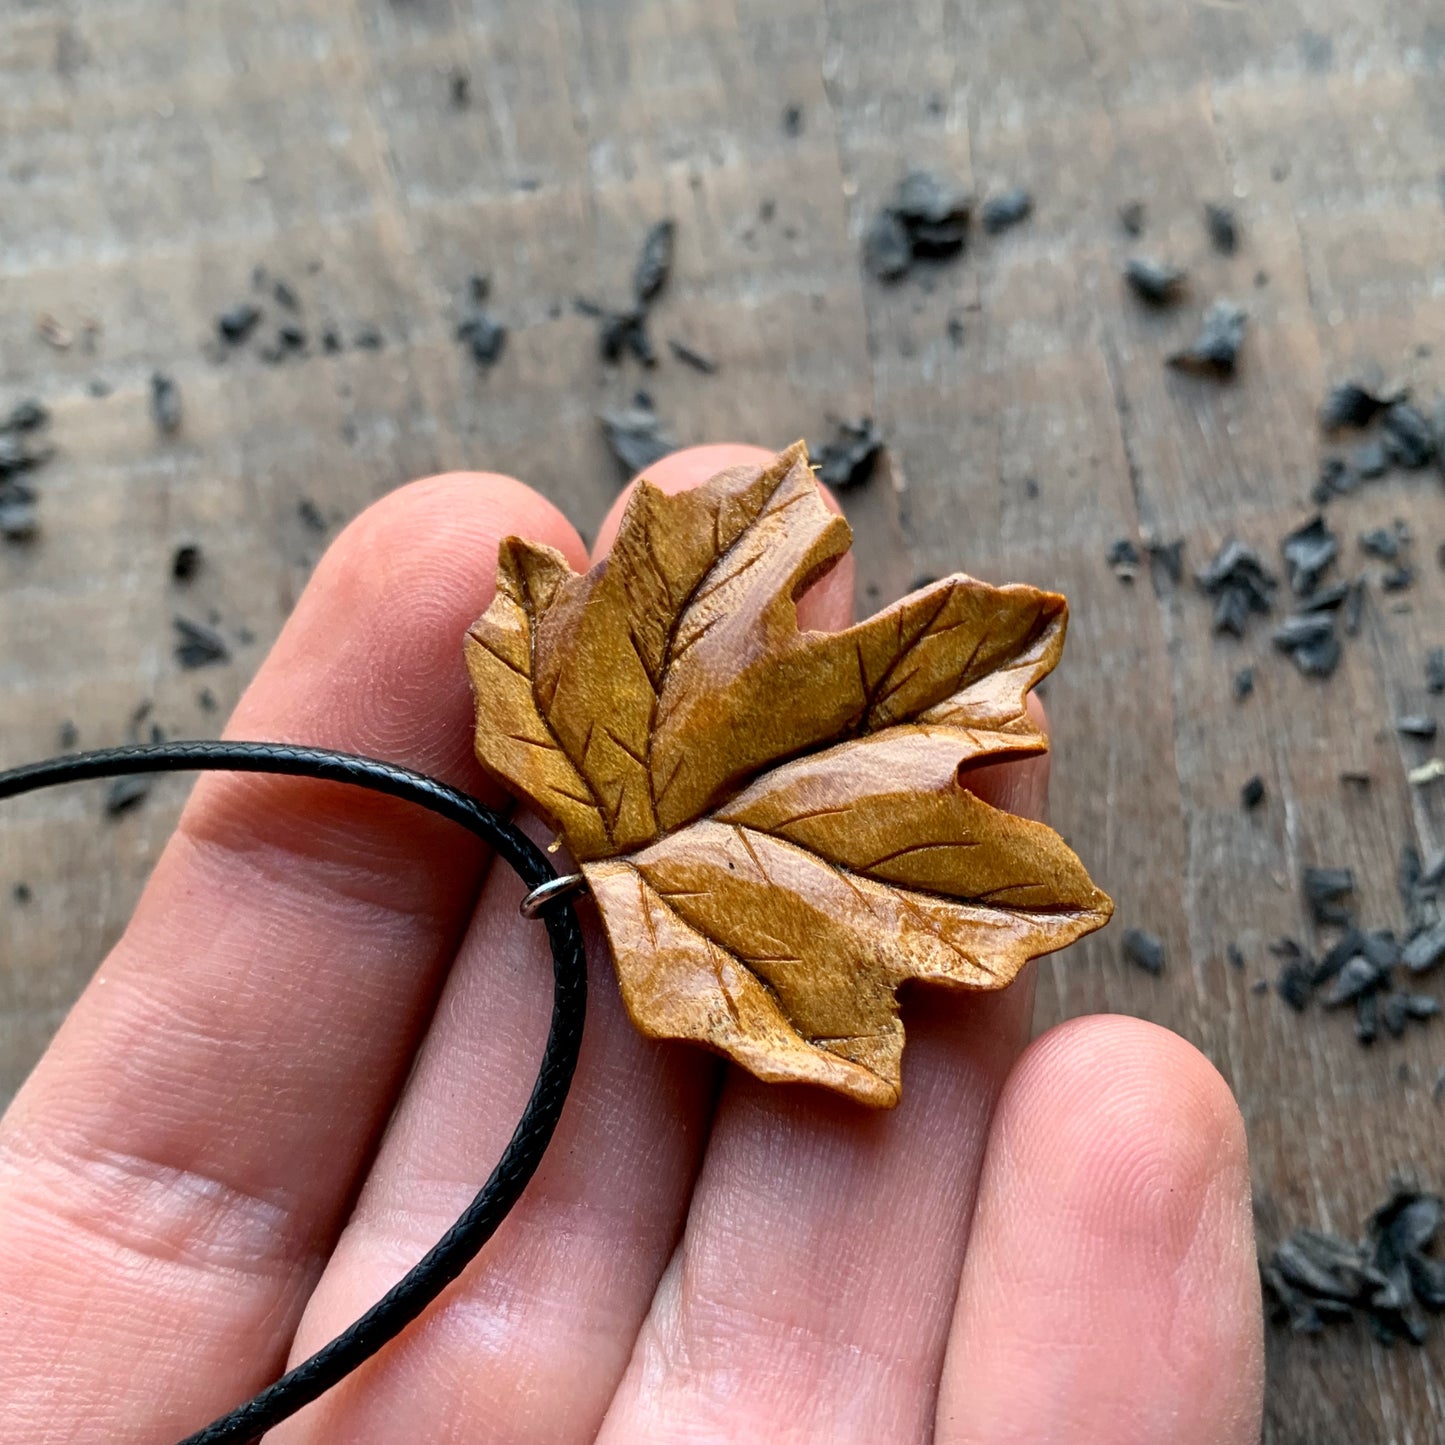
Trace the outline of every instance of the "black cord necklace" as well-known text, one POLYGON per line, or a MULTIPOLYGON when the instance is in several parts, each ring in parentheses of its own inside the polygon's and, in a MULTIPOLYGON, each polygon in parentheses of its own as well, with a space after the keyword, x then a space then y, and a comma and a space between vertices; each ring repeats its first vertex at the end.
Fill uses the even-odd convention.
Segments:
POLYGON ((110 749, 49 760, 0 773, 0 800, 59 784, 135 774, 190 770, 283 774, 346 783, 413 803, 460 825, 488 844, 527 884, 532 911, 546 925, 554 963, 554 999, 549 1033, 535 1085, 514 1134, 485 1184, 457 1221, 412 1270, 346 1331, 248 1401, 182 1441, 179 1445, 247 1445, 310 1403, 367 1360, 421 1314, 464 1269, 500 1225, 538 1167, 560 1117, 577 1062, 586 1008, 585 953, 579 921, 566 891, 537 892, 559 878, 544 852, 509 822, 470 797, 433 778, 384 762, 329 750, 260 742, 180 742, 110 749))

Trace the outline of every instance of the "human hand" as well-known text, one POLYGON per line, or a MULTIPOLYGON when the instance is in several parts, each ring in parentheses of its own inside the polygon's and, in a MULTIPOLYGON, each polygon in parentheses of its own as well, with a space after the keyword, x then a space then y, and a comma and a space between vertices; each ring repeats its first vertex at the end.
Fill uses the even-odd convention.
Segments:
MULTIPOLYGON (((627 1021, 595 926, 590 1017, 574 1089, 546 1161, 494 1241, 418 1323, 342 1386, 267 1437, 280 1445, 430 1442, 909 1442, 949 1445, 1256 1445, 1262 1388, 1261 1329, 1243 1128, 1229 1090, 1206 1060, 1175 1035, 1130 1018, 1075 1019, 1027 1046, 1032 978, 996 995, 908 994, 903 1104, 883 1115, 808 1089, 767 1086, 695 1049, 644 1040, 627 1021)), ((445 822, 385 798, 303 780, 222 775, 200 781, 131 923, 0 1125, 0 1440, 167 1445, 238 1403, 361 1315, 447 1229, 489 1173, 527 1099, 547 1026, 551 966, 541 928, 518 917, 521 884, 445 822)), ((462 633, 490 602, 499 539, 514 532, 559 548, 579 570, 589 561, 578 535, 551 505, 513 479, 465 473, 414 484, 373 506, 335 542, 232 722, 227 735, 330 746, 401 762, 497 802, 471 755, 472 705, 461 657, 462 633)), ((1042 816, 1048 761, 1031 760, 974 774, 970 783, 994 804, 1042 816)), ((718 446, 675 454, 648 473, 670 491, 762 453, 718 446)), ((853 574, 848 557, 801 604, 812 627, 851 621, 853 574)))

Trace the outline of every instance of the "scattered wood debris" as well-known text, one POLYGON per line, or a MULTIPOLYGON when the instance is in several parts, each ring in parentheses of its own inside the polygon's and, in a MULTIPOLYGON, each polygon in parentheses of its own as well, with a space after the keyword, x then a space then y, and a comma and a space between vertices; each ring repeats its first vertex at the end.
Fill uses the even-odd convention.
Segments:
POLYGON ((173 620, 176 637, 174 655, 180 667, 190 670, 230 661, 230 650, 224 639, 212 628, 177 615, 173 620))
POLYGON ((1401 1187, 1367 1221, 1363 1238, 1357 1243, 1326 1232, 1305 1228, 1295 1230, 1273 1250, 1260 1269, 1274 1320, 1301 1334, 1319 1334, 1326 1325, 1362 1318, 1377 1341, 1388 1346, 1402 1339, 1420 1346, 1428 1336, 1427 1314, 1445 1310, 1445 1261, 1430 1253, 1445 1214, 1445 1202, 1437 1195, 1401 1187))
POLYGON ((855 420, 841 420, 837 422, 833 437, 817 448, 810 448, 814 468, 819 480, 834 490, 847 490, 861 485, 869 479, 885 444, 884 436, 871 418, 863 417, 855 420))
POLYGON ((1123 932, 1122 943, 1123 956, 1126 960, 1153 976, 1160 976, 1164 969, 1166 958, 1164 944, 1156 935, 1136 927, 1130 927, 1123 932))
POLYGON ((965 246, 973 209, 973 199, 965 190, 924 170, 910 171, 900 183, 891 202, 880 210, 864 233, 863 261, 870 274, 882 281, 896 281, 905 276, 918 258, 945 258, 957 255, 965 246))
POLYGON ((980 218, 984 231, 990 234, 998 234, 1023 222, 1032 213, 1034 202, 1031 193, 1023 186, 1016 185, 985 201, 980 213, 980 218))
POLYGON ((1114 574, 1121 582, 1132 583, 1137 577, 1142 558, 1137 547, 1129 537, 1120 537, 1110 544, 1107 554, 1107 562, 1114 574))
POLYGON ((1231 255, 1239 248, 1239 230, 1236 215, 1231 207, 1213 202, 1206 204, 1204 210, 1207 231, 1211 242, 1215 249, 1222 254, 1231 255))
POLYGON ((117 778, 110 783, 105 793, 104 812, 107 817, 116 818, 135 809, 150 794, 154 780, 148 775, 131 775, 117 778))
POLYGON ((698 350, 677 338, 669 338, 668 345, 674 356, 681 362, 702 374, 711 375, 717 372, 718 364, 712 357, 698 350))
POLYGON ((1232 301, 1221 299, 1215 301, 1205 313, 1199 335, 1192 345, 1167 357, 1167 364, 1176 369, 1223 378, 1231 377, 1235 373, 1238 355, 1243 343, 1248 319, 1244 309, 1232 301))
POLYGON ((1317 514, 1285 536, 1281 544, 1281 553, 1284 559, 1292 591, 1298 597, 1304 597, 1315 591, 1322 575, 1339 555, 1339 538, 1327 525, 1322 514, 1317 514))
POLYGON ((1157 307, 1169 306, 1179 300, 1186 290, 1187 272, 1182 269, 1151 258, 1136 256, 1126 262, 1123 274, 1126 282, 1133 293, 1148 304, 1157 307))
POLYGON ((178 546, 173 553, 171 567, 172 580, 179 584, 187 584, 193 580, 200 570, 203 559, 203 551, 198 543, 186 543, 178 546))
POLYGON ((152 418, 158 430, 165 435, 174 434, 180 427, 182 420, 182 404, 179 386, 173 378, 165 373, 158 371, 152 374, 150 381, 150 409, 152 418))
POLYGON ((1403 399, 1404 393, 1398 389, 1385 387, 1375 381, 1352 377, 1330 388, 1321 406, 1319 416, 1321 427, 1328 432, 1346 429, 1359 429, 1366 426, 1388 407, 1403 399))
POLYGON ((1214 630, 1242 637, 1250 614, 1268 614, 1272 609, 1272 594, 1278 586, 1278 579, 1266 568, 1257 552, 1237 540, 1228 539, 1205 569, 1196 574, 1196 586, 1215 599, 1214 630))
POLYGON ((49 424, 49 411, 37 400, 19 402, 0 422, 0 540, 14 544, 32 542, 39 533, 38 496, 27 475, 51 459, 54 450, 38 436, 49 424))
POLYGON ((630 406, 605 410, 599 417, 609 446, 629 480, 677 448, 678 443, 668 432, 653 407, 650 396, 639 391, 630 406))
POLYGON ((636 300, 640 306, 649 306, 662 291, 670 276, 673 265, 676 225, 672 219, 664 218, 654 223, 647 232, 634 269, 633 287, 636 300))

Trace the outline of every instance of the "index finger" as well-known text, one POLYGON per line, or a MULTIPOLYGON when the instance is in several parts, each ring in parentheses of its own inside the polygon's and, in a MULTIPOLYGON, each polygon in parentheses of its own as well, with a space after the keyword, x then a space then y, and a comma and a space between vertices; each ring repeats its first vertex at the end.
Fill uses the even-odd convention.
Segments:
MULTIPOLYGON (((373 794, 293 779, 213 776, 199 784, 126 932, 0 1126, 0 1317, 26 1321, 26 1329, 0 1331, 0 1437, 142 1439, 194 1429, 278 1372, 297 1318, 402 1080, 481 879, 482 854, 447 823, 373 794)), ((407 764, 474 791, 483 783, 471 755, 471 701, 460 649, 466 628, 491 600, 499 539, 521 532, 584 562, 581 540, 553 506, 509 477, 461 473, 411 485, 370 508, 333 545, 231 723, 230 735, 337 747, 407 764)))

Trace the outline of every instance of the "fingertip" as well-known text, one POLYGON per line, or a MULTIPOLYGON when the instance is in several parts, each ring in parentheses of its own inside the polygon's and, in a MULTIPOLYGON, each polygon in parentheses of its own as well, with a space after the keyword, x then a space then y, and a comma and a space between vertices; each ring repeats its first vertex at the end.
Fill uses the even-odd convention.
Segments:
POLYGON ((574 567, 586 568, 586 548, 575 529, 552 503, 515 478, 495 473, 453 472, 409 483, 379 499, 348 523, 324 554, 267 660, 232 717, 229 735, 273 736, 377 751, 417 763, 438 764, 438 747, 418 736, 419 729, 448 738, 441 753, 453 762, 461 755, 470 701, 461 655, 462 635, 494 596, 499 544, 512 534, 558 548, 574 567), (406 698, 425 699, 426 706, 406 708, 406 698))
POLYGON ((1247 1154, 1243 1120, 1231 1090, 1214 1065, 1193 1045, 1168 1029, 1133 1017, 1102 1015, 1068 1021, 1040 1036, 1022 1056, 1005 1091, 999 1122, 1005 1129, 1022 1122, 1038 1163, 1054 1158, 1054 1176, 1071 1176, 1082 1186, 1079 1207, 1092 1211, 1100 1228, 1119 1218, 1119 1209, 1153 1210, 1154 1237, 1186 1245, 1183 1218, 1211 1181, 1222 1174, 1247 1181, 1247 1154))
POLYGON ((350 521, 324 555, 317 575, 354 571, 372 575, 397 563, 415 568, 439 556, 454 568, 461 548, 475 556, 475 573, 489 589, 495 573, 496 547, 485 544, 515 534, 560 550, 574 568, 586 569, 588 552, 575 528, 552 502, 518 479, 500 473, 455 471, 410 482, 381 497, 350 521))
POLYGON ((1066 1422, 1076 1440, 1130 1442, 1168 1438, 1182 1445, 1253 1445, 1262 1395, 1262 1330, 1244 1127, 1235 1099, 1215 1067, 1187 1042, 1163 1028, 1132 1018, 1094 1017, 1057 1026, 1026 1050, 1005 1087, 995 1119, 962 1289, 940 1419, 949 1421, 947 1440, 1006 1442, 1051 1438, 1066 1422))

